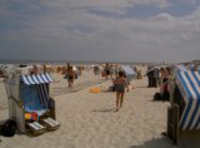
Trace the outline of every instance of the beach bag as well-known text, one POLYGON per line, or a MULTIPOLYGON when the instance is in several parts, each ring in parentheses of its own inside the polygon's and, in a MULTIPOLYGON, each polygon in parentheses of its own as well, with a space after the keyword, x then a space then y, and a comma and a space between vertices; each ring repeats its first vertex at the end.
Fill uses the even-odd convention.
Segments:
POLYGON ((154 94, 153 100, 155 101, 162 100, 161 94, 157 92, 157 93, 154 94))
POLYGON ((113 92, 115 92, 116 88, 114 84, 112 87, 111 85, 108 89, 108 91, 113 92))
POLYGON ((6 121, 2 126, 0 130, 0 134, 6 137, 13 137, 15 135, 16 131, 17 128, 16 123, 15 121, 9 119, 9 120, 6 121))

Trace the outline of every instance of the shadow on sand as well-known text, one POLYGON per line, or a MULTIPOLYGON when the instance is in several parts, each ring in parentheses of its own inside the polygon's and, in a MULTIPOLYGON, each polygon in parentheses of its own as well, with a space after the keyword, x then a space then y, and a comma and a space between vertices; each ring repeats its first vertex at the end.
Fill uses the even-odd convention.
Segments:
POLYGON ((141 145, 134 145, 128 148, 176 148, 178 147, 171 142, 173 141, 170 141, 170 139, 166 137, 160 137, 162 138, 155 139, 149 140, 151 141, 147 141, 143 144, 141 145))
POLYGON ((103 113, 110 112, 114 112, 114 108, 110 108, 108 109, 99 109, 91 111, 93 112, 99 112, 103 113))
POLYGON ((144 89, 148 89, 148 86, 138 86, 135 88, 137 88, 140 89, 138 88, 144 89))

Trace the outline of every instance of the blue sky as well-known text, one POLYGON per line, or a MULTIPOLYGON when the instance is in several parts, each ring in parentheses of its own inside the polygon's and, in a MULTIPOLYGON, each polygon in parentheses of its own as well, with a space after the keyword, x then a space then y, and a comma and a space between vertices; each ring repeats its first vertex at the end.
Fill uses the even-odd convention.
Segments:
POLYGON ((200 0, 108 0, 55 0, 42 0, 38 1, 30 0, 0 0, 0 48, 1 52, 0 59, 11 59, 60 60, 97 60, 101 61, 106 60, 112 61, 113 60, 117 61, 158 62, 163 61, 178 62, 200 58, 200 45, 199 41, 200 37, 200 0))

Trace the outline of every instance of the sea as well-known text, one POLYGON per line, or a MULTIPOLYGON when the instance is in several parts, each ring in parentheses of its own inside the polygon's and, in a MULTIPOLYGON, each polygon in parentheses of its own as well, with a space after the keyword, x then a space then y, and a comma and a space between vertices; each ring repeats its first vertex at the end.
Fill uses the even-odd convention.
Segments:
POLYGON ((147 65, 151 64, 149 65, 162 64, 160 63, 156 63, 150 62, 152 63, 138 62, 128 61, 124 62, 123 60, 123 62, 115 61, 108 61, 110 60, 106 61, 81 61, 65 60, 56 61, 54 60, 0 60, 0 64, 4 65, 5 64, 18 64, 16 65, 24 64, 28 65, 37 64, 43 64, 60 65, 64 65, 68 63, 75 65, 79 65, 81 64, 86 65, 97 64, 101 64, 110 63, 115 64, 132 65, 147 65))

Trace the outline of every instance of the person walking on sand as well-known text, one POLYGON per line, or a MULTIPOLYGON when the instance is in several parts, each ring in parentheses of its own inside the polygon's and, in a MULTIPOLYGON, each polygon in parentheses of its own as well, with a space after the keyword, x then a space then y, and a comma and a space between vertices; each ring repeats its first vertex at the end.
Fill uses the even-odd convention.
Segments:
POLYGON ((127 87, 127 79, 125 77, 124 73, 121 71, 120 71, 117 77, 114 81, 114 83, 116 94, 116 112, 122 107, 124 98, 125 90, 126 85, 127 87))

